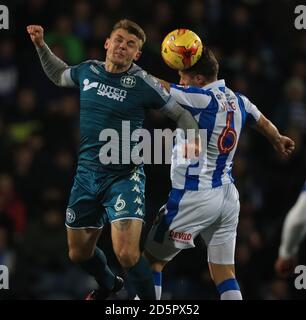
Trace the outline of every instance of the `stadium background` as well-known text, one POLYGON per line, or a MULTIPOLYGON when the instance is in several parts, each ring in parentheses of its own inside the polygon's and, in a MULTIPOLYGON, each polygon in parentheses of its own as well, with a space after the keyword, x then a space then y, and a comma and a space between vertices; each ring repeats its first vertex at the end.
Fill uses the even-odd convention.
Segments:
MULTIPOLYGON (((10 290, 0 290, 0 297, 14 299, 81 299, 95 283, 68 261, 64 223, 65 211, 76 163, 78 146, 78 90, 56 88, 44 75, 37 55, 25 29, 27 24, 41 24, 45 29, 45 39, 55 53, 70 65, 89 59, 104 59, 103 44, 114 22, 122 18, 131 18, 144 27, 148 38, 139 64, 150 73, 174 82, 178 80, 178 75, 163 64, 159 53, 162 39, 170 31, 179 27, 187 27, 197 32, 204 41, 214 49, 221 66, 220 78, 224 77, 229 87, 245 94, 285 133, 296 140, 296 151, 289 161, 280 160, 265 139, 247 128, 241 139, 233 172, 240 193, 241 209, 236 255, 237 276, 244 297, 248 299, 293 299, 306 298, 305 291, 294 290, 294 278, 282 280, 275 276, 273 266, 277 253, 281 228, 285 214, 294 203, 305 179, 306 102, 305 98, 306 64, 306 32, 294 30, 294 7, 304 1, 277 0, 252 0, 236 1, 214 0, 167 1, 139 0, 129 1, 119 0, 73 1, 22 0, 6 2, 10 12, 10 31, 0 30, 0 264, 8 265, 10 272, 10 290)), ((163 299, 218 299, 217 293, 208 273, 205 249, 199 240, 196 248, 182 253, 165 269, 163 299)), ((148 220, 146 231, 158 209, 166 200, 169 189, 169 166, 152 165, 146 167, 147 178, 146 201, 148 220)), ((107 228, 100 241, 115 271, 122 272, 110 248, 109 229, 107 228)), ((145 122, 145 128, 165 128, 174 125, 153 112, 145 122)), ((300 251, 300 264, 306 264, 305 242, 300 251)), ((127 292, 122 292, 121 298, 126 298, 127 292)))

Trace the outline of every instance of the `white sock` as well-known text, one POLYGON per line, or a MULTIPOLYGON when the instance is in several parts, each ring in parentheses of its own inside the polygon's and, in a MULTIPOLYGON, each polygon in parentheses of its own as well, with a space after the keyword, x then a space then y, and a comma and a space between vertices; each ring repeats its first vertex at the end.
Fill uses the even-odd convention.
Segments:
POLYGON ((242 300, 242 296, 240 291, 238 290, 228 290, 230 291, 226 291, 222 293, 220 299, 223 300, 242 300))
POLYGON ((161 300, 162 286, 162 272, 153 271, 153 275, 154 283, 155 288, 156 300, 161 300))

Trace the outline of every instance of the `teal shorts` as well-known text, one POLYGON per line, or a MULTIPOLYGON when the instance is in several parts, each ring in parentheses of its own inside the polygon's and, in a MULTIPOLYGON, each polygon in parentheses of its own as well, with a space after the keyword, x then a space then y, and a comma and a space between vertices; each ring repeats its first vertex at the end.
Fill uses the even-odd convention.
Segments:
POLYGON ((66 226, 72 228, 102 228, 108 222, 123 219, 135 219, 144 220, 145 210, 145 199, 144 195, 145 185, 145 175, 142 167, 136 167, 129 174, 123 175, 119 175, 102 172, 93 171, 79 164, 74 180, 74 184, 72 188, 66 213, 66 226))

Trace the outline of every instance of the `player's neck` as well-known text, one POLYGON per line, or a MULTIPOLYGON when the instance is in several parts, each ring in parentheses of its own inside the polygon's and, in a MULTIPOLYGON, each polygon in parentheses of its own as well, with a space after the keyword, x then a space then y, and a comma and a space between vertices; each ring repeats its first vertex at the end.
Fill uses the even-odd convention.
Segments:
POLYGON ((215 79, 205 80, 203 81, 201 85, 203 87, 212 83, 216 81, 218 81, 218 79, 217 78, 213 78, 215 79))
POLYGON ((111 61, 107 61, 106 59, 105 64, 105 70, 110 73, 122 73, 126 71, 130 68, 130 65, 126 66, 119 66, 115 64, 114 65, 111 61))

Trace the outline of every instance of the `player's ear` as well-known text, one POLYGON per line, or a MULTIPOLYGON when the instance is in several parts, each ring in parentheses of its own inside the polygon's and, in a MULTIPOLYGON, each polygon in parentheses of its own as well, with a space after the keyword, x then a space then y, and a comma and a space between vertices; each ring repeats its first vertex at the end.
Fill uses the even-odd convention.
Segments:
POLYGON ((107 50, 109 48, 109 44, 110 40, 111 39, 107 38, 104 44, 104 48, 107 50))
POLYGON ((195 76, 195 80, 197 84, 197 85, 202 86, 204 86, 206 84, 206 80, 204 76, 200 74, 198 74, 195 76))
POLYGON ((135 61, 139 60, 139 59, 141 56, 142 52, 140 50, 138 51, 137 52, 134 59, 135 61))

